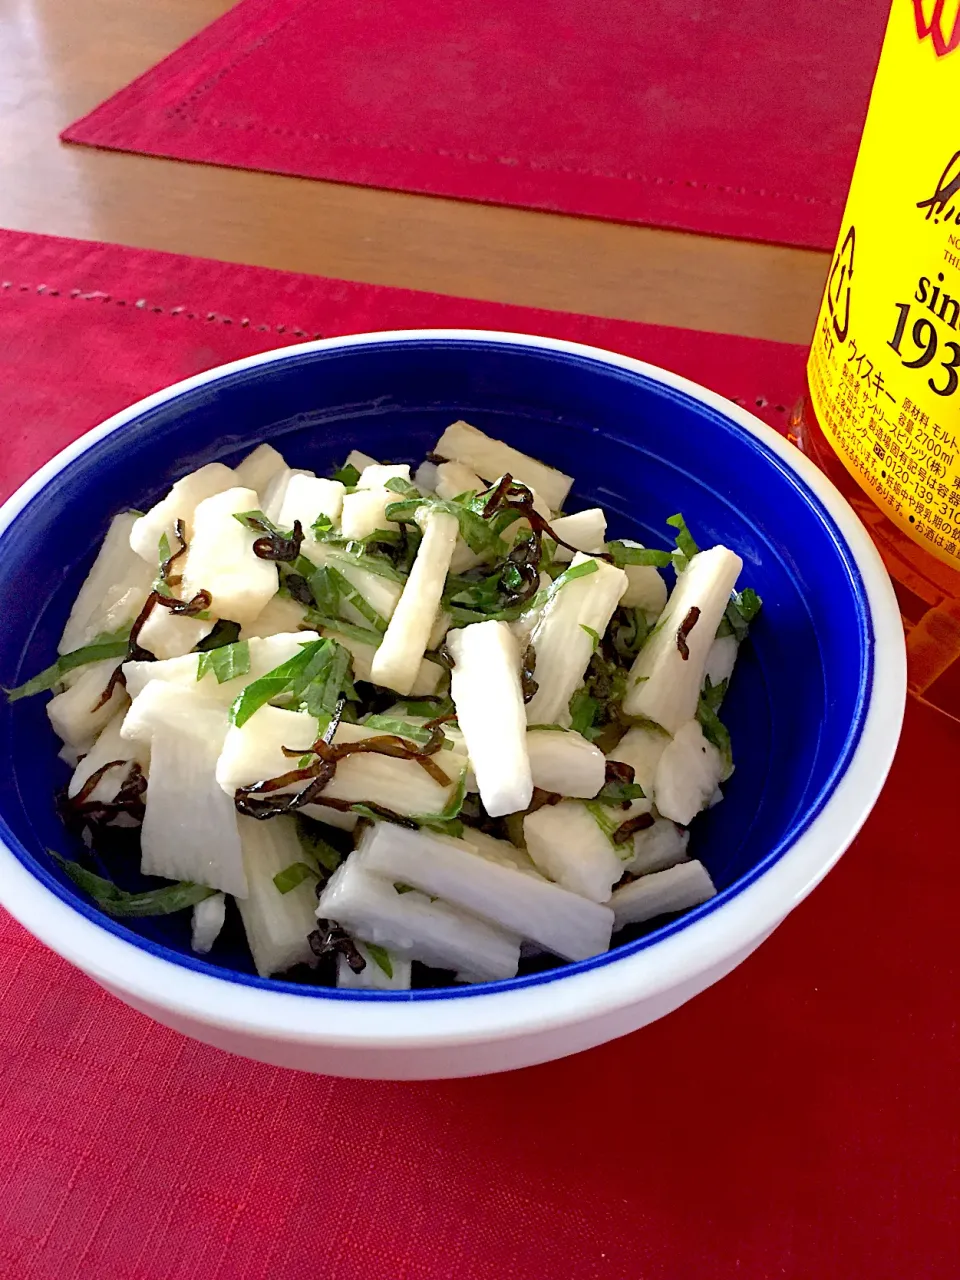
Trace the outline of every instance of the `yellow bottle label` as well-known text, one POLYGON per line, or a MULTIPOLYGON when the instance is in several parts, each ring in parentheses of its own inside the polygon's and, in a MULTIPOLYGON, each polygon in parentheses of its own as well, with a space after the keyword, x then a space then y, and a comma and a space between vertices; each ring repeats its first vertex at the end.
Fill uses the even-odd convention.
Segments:
POLYGON ((820 427, 849 471, 893 521, 940 560, 960 569, 960 0, 894 0, 837 249, 828 278, 808 365, 809 392, 820 427))

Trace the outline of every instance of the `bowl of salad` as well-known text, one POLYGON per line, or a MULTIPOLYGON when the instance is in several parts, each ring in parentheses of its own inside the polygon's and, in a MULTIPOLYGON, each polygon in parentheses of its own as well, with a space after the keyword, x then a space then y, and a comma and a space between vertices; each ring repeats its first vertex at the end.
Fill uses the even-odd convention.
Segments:
POLYGON ((0 777, 0 902, 36 936, 129 1004, 200 1040, 274 1064, 364 1078, 428 1078, 500 1071, 568 1054, 644 1026, 718 980, 755 949, 840 857, 873 806, 895 751, 906 693, 902 634, 892 589, 869 537, 833 486, 791 446, 741 408, 680 377, 629 358, 557 340, 470 331, 412 331, 326 340, 252 357, 181 382, 114 416, 49 462, 0 509, 0 709, 5 757, 0 777))

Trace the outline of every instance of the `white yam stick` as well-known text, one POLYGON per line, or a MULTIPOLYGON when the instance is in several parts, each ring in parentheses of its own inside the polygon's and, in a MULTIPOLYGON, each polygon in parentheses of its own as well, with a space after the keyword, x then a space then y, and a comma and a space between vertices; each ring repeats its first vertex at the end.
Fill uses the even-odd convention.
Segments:
POLYGON ((482 802, 489 816, 494 817, 525 810, 531 802, 533 784, 527 749, 526 719, 520 677, 520 655, 518 643, 505 622, 492 620, 473 624, 447 633, 447 646, 455 664, 451 673, 451 692, 482 802))
POLYGON ((372 663, 372 680, 405 696, 410 694, 419 671, 438 609, 458 532, 456 516, 422 507, 417 518, 424 533, 409 577, 372 663))
POLYGON ((623 706, 627 715, 648 718, 673 734, 695 715, 707 658, 732 590, 742 568, 741 558, 725 547, 717 546, 694 556, 679 577, 660 619, 635 660, 628 677, 628 687, 623 706))

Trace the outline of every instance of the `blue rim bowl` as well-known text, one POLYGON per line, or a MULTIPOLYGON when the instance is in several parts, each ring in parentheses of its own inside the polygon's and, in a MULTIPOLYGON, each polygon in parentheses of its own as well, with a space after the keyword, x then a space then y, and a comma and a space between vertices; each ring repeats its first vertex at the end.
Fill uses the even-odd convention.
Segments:
POLYGON ((189 915, 120 923, 103 916, 46 855, 47 848, 70 851, 52 799, 67 775, 40 698, 0 705, 4 768, 0 773, 0 900, 41 939, 134 1003, 192 1010, 202 1020, 234 1017, 268 1035, 279 996, 302 1034, 378 1036, 362 1019, 388 1013, 399 1036, 411 1004, 420 1005, 417 1035, 462 1034, 481 1007, 497 1003, 509 1025, 522 1025, 522 1000, 539 993, 539 1004, 570 1020, 569 1002, 557 994, 580 980, 583 1002, 629 999, 677 948, 678 972, 695 974, 694 952, 720 959, 765 936, 842 853, 873 804, 891 761, 902 717, 905 685, 902 636, 891 588, 870 540, 842 498, 807 460, 751 415, 684 379, 625 357, 555 340, 468 331, 419 331, 323 341, 237 361, 151 396, 84 436, 44 467, 0 509, 0 682, 9 687, 51 662, 63 623, 112 513, 127 507, 147 508, 179 476, 213 459, 231 464, 263 439, 278 446, 291 464, 326 474, 354 447, 383 459, 417 462, 448 423, 460 417, 575 476, 570 509, 600 504, 608 514, 610 534, 668 546, 666 517, 681 510, 701 546, 722 542, 744 558, 742 580, 765 600, 725 705, 738 765, 724 803, 697 820, 693 844, 721 891, 711 902, 588 961, 526 974, 508 982, 391 993, 337 991, 255 976, 242 946, 226 944, 206 959, 189 951, 189 915), (324 1006, 325 1029, 304 1008, 324 1006))

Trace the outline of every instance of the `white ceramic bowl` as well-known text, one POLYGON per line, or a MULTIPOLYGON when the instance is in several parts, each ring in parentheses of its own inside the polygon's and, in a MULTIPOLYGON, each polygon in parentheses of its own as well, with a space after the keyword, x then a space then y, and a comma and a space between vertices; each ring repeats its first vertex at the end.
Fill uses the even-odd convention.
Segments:
MULTIPOLYGON (((836 760, 821 760, 800 804, 787 805, 779 823, 768 783, 762 803, 772 805, 768 839, 712 903, 603 958, 508 983, 388 996, 307 989, 226 972, 100 916, 43 856, 44 842, 55 838, 50 802, 56 745, 39 710, 5 709, 21 748, 49 761, 37 784, 0 786, 0 902, 37 937, 133 1007, 199 1040, 269 1063, 344 1076, 401 1079, 459 1076, 505 1070, 562 1056, 630 1032, 664 1015, 729 972, 810 892, 851 842, 877 798, 895 751, 906 696, 903 639, 894 593, 871 540, 841 496, 813 465, 751 414, 685 379, 633 359, 574 344, 522 335, 419 331, 328 340, 241 360, 163 390, 110 419, 53 459, 0 509, 0 593, 7 621, 0 673, 7 682, 46 664, 96 536, 113 510, 147 500, 173 476, 214 457, 235 458, 258 439, 280 435, 289 441, 313 440, 318 469, 356 444, 380 456, 421 456, 440 426, 461 414, 575 474, 591 473, 581 492, 610 509, 631 510, 644 496, 643 475, 662 465, 693 504, 686 519, 728 539, 745 558, 745 583, 769 577, 764 638, 771 659, 758 678, 770 694, 769 742, 748 752, 754 775, 764 761, 821 750, 812 739, 838 714, 834 670, 849 663, 836 688, 850 696, 849 726, 840 724, 836 760), (822 621, 820 670, 806 658, 792 678, 825 690, 823 712, 784 721, 782 628, 799 624, 805 609, 811 626, 822 621), (15 581, 31 555, 50 558, 49 540, 67 513, 78 544, 70 574, 37 612, 20 607, 15 581), (820 531, 791 546, 788 526, 774 527, 794 502, 820 531), (156 459, 165 456, 169 474, 161 476, 156 459), (179 439, 179 455, 162 451, 179 439), (752 524, 744 511, 763 511, 752 524)), ((757 801, 744 765, 743 799, 728 802, 746 825, 757 801)))

